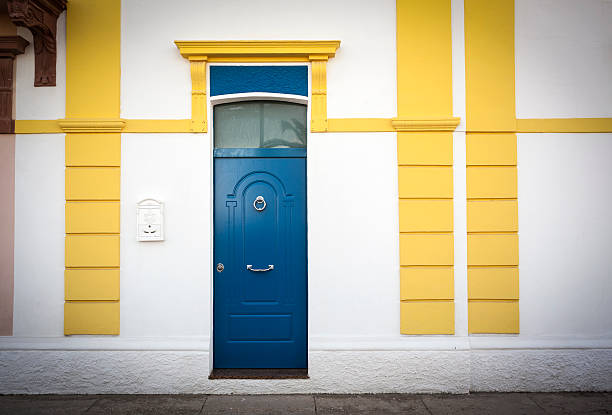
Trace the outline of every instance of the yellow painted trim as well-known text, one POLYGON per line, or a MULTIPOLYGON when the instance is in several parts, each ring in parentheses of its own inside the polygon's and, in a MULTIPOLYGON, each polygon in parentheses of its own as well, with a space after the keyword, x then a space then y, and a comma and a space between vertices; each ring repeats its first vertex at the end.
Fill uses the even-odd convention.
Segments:
POLYGON ((63 131, 58 124, 57 120, 15 120, 15 134, 46 134, 63 133, 63 131))
POLYGON ((518 204, 517 200, 467 200, 467 232, 518 232, 518 204))
POLYGON ((477 333, 518 334, 520 325, 519 318, 519 304, 517 300, 507 301, 490 301, 468 300, 468 330, 470 334, 477 333))
POLYGON ((453 232, 453 199, 399 199, 399 232, 453 232))
POLYGON ((86 202, 76 201, 78 202, 67 202, 65 206, 65 232, 68 234, 78 233, 82 234, 103 233, 120 233, 120 204, 118 201, 86 202))
POLYGON ((466 136, 466 163, 468 166, 481 165, 517 165, 517 138, 515 133, 468 133, 466 136))
POLYGON ((524 133, 612 133, 612 118, 561 118, 557 119, 517 119, 517 132, 524 133))
POLYGON ((67 5, 66 40, 66 114, 67 120, 78 119, 92 120, 99 119, 116 119, 120 118, 121 40, 121 0, 70 0, 67 5))
POLYGON ((92 335, 96 334, 101 335, 120 335, 120 305, 118 301, 71 301, 64 304, 64 335, 70 335, 87 334, 92 335))
POLYGON ((312 55, 322 55, 328 58, 335 56, 336 51, 340 45, 340 41, 329 40, 325 41, 287 40, 242 40, 220 41, 205 41, 201 40, 189 41, 177 41, 175 43, 184 58, 188 58, 205 56, 209 59, 214 58, 259 58, 264 57, 269 58, 273 57, 281 59, 282 62, 287 58, 307 58, 312 55))
POLYGON ((120 166, 121 160, 121 135, 117 133, 72 133, 66 134, 65 141, 65 162, 66 166, 120 166))
POLYGON ((453 170, 451 166, 398 166, 399 198, 453 198, 453 170))
POLYGON ((344 119, 327 119, 327 132, 391 132, 395 131, 391 124, 391 119, 381 118, 348 118, 344 119))
POLYGON ((467 199, 484 198, 490 198, 494 199, 503 198, 517 198, 517 166, 468 166, 466 174, 467 182, 467 199))
POLYGON ((400 270, 400 292, 401 300, 453 300, 454 296, 453 267, 402 267, 400 270))
POLYGON ((193 132, 191 128, 192 119, 126 119, 126 125, 122 133, 189 133, 193 132))
POLYGON ((68 301, 118 301, 120 292, 120 273, 119 269, 66 269, 64 274, 65 276, 65 300, 68 301))
POLYGON ((191 107, 191 111, 192 115, 190 129, 193 132, 199 132, 197 133, 207 132, 206 98, 206 57, 190 57, 190 63, 192 87, 191 96, 192 94, 191 107))
MULTIPOLYGON (((451 128, 447 124, 448 120, 453 120, 452 115, 452 46, 451 23, 451 0, 396 0, 397 28, 397 98, 398 120, 411 119, 426 120, 427 129, 431 126, 430 117, 440 117, 445 128, 451 128)), ((408 128, 419 127, 418 123, 405 125, 408 128)))
POLYGON ((326 69, 326 59, 321 59, 317 60, 313 60, 311 64, 311 132, 324 132, 328 130, 327 109, 327 92, 326 69))
POLYGON ((120 239, 119 235, 82 235, 68 234, 65 239, 65 263, 67 268, 78 268, 119 267, 120 263, 120 239))
POLYGON ((476 233, 467 235, 467 265, 481 265, 516 266, 519 262, 519 253, 518 234, 514 233, 484 234, 476 233))
POLYGON ((404 233, 399 235, 400 249, 400 265, 453 265, 454 261, 454 252, 453 248, 454 240, 452 233, 444 233, 440 234, 434 233, 404 233))
POLYGON ((456 117, 449 117, 451 118, 425 119, 411 119, 395 118, 391 120, 392 127, 397 131, 454 131, 460 122, 460 118, 456 117))
POLYGON ((451 300, 447 301, 414 301, 402 302, 400 306, 401 314, 400 324, 401 328, 400 330, 401 334, 412 334, 416 335, 435 334, 454 334, 454 302, 451 300))
POLYGON ((472 299, 492 300, 509 299, 519 300, 519 275, 517 267, 468 267, 468 298, 472 299))
POLYGON ((453 135, 449 132, 397 132, 397 141, 398 165, 402 166, 417 165, 442 165, 453 166, 453 135))
POLYGON ((465 65, 466 87, 466 122, 468 131, 516 131, 515 103, 514 8, 514 0, 465 0, 464 6, 465 26, 465 65))
POLYGON ((258 57, 212 57, 208 59, 209 62, 214 63, 220 62, 221 63, 267 63, 300 62, 308 62, 311 60, 307 57, 298 57, 287 56, 283 57, 265 56, 258 57))
POLYGON ((121 133, 128 122, 120 118, 121 40, 121 0, 70 0, 67 6, 66 61, 66 119, 54 120, 55 127, 66 133, 65 196, 66 200, 65 277, 66 302, 64 309, 64 334, 119 334, 119 301, 105 302, 87 300, 119 300, 120 231, 121 133), (112 270, 91 270, 91 268, 112 267, 112 270))
POLYGON ((120 200, 120 183, 121 175, 119 167, 67 167, 65 173, 65 197, 67 201, 72 200, 120 200))
POLYGON ((126 124, 125 120, 117 118, 118 119, 60 119, 56 121, 63 132, 72 133, 117 133, 122 131, 126 124))

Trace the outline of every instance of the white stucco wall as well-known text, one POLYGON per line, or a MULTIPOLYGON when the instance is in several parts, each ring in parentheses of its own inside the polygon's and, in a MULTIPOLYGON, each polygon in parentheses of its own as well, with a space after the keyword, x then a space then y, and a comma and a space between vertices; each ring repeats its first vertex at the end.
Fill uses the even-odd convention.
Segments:
POLYGON ((612 38, 612 0, 516 0, 515 24, 516 88, 517 118, 571 118, 612 117, 612 112, 612 38))
POLYGON ((56 74, 56 87, 34 87, 35 63, 33 36, 27 28, 17 27, 18 34, 30 42, 30 45, 26 47, 25 53, 16 57, 15 71, 16 75, 15 102, 15 120, 34 120, 65 118, 66 59, 66 13, 64 12, 58 17, 57 24, 56 45, 57 49, 56 74))
POLYGON ((391 0, 375 1, 336 1, 316 0, 304 2, 295 0, 282 2, 271 0, 253 2, 248 0, 217 1, 213 0, 199 1, 177 0, 170 7, 163 0, 123 0, 122 6, 122 116, 126 118, 190 118, 190 97, 191 85, 188 61, 181 57, 173 41, 181 40, 342 40, 337 55, 327 64, 328 102, 328 117, 333 118, 364 117, 392 117, 396 115, 395 2, 391 0))

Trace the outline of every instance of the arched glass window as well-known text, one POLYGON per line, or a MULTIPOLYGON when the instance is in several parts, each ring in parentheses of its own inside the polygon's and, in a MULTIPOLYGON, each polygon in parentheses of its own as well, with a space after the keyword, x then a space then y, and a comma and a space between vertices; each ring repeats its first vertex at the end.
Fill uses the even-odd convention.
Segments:
POLYGON ((224 104, 214 105, 214 148, 306 148, 306 105, 279 101, 242 101, 224 104))

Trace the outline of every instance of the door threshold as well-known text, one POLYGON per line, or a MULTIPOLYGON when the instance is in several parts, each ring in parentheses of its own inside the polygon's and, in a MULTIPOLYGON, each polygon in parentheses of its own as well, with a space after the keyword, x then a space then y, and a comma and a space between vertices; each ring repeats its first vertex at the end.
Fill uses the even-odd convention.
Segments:
POLYGON ((224 369, 214 368, 208 379, 308 379, 308 369, 304 368, 295 369, 293 368, 289 369, 283 368, 248 369, 224 369))

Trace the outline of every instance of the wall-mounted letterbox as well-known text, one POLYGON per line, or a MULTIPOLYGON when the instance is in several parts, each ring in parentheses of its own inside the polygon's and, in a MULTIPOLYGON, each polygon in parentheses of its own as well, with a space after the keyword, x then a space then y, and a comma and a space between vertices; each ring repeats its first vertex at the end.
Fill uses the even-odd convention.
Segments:
POLYGON ((137 204, 137 241, 161 241, 165 239, 163 234, 164 228, 163 224, 164 220, 163 213, 163 203, 154 199, 144 199, 137 204))

